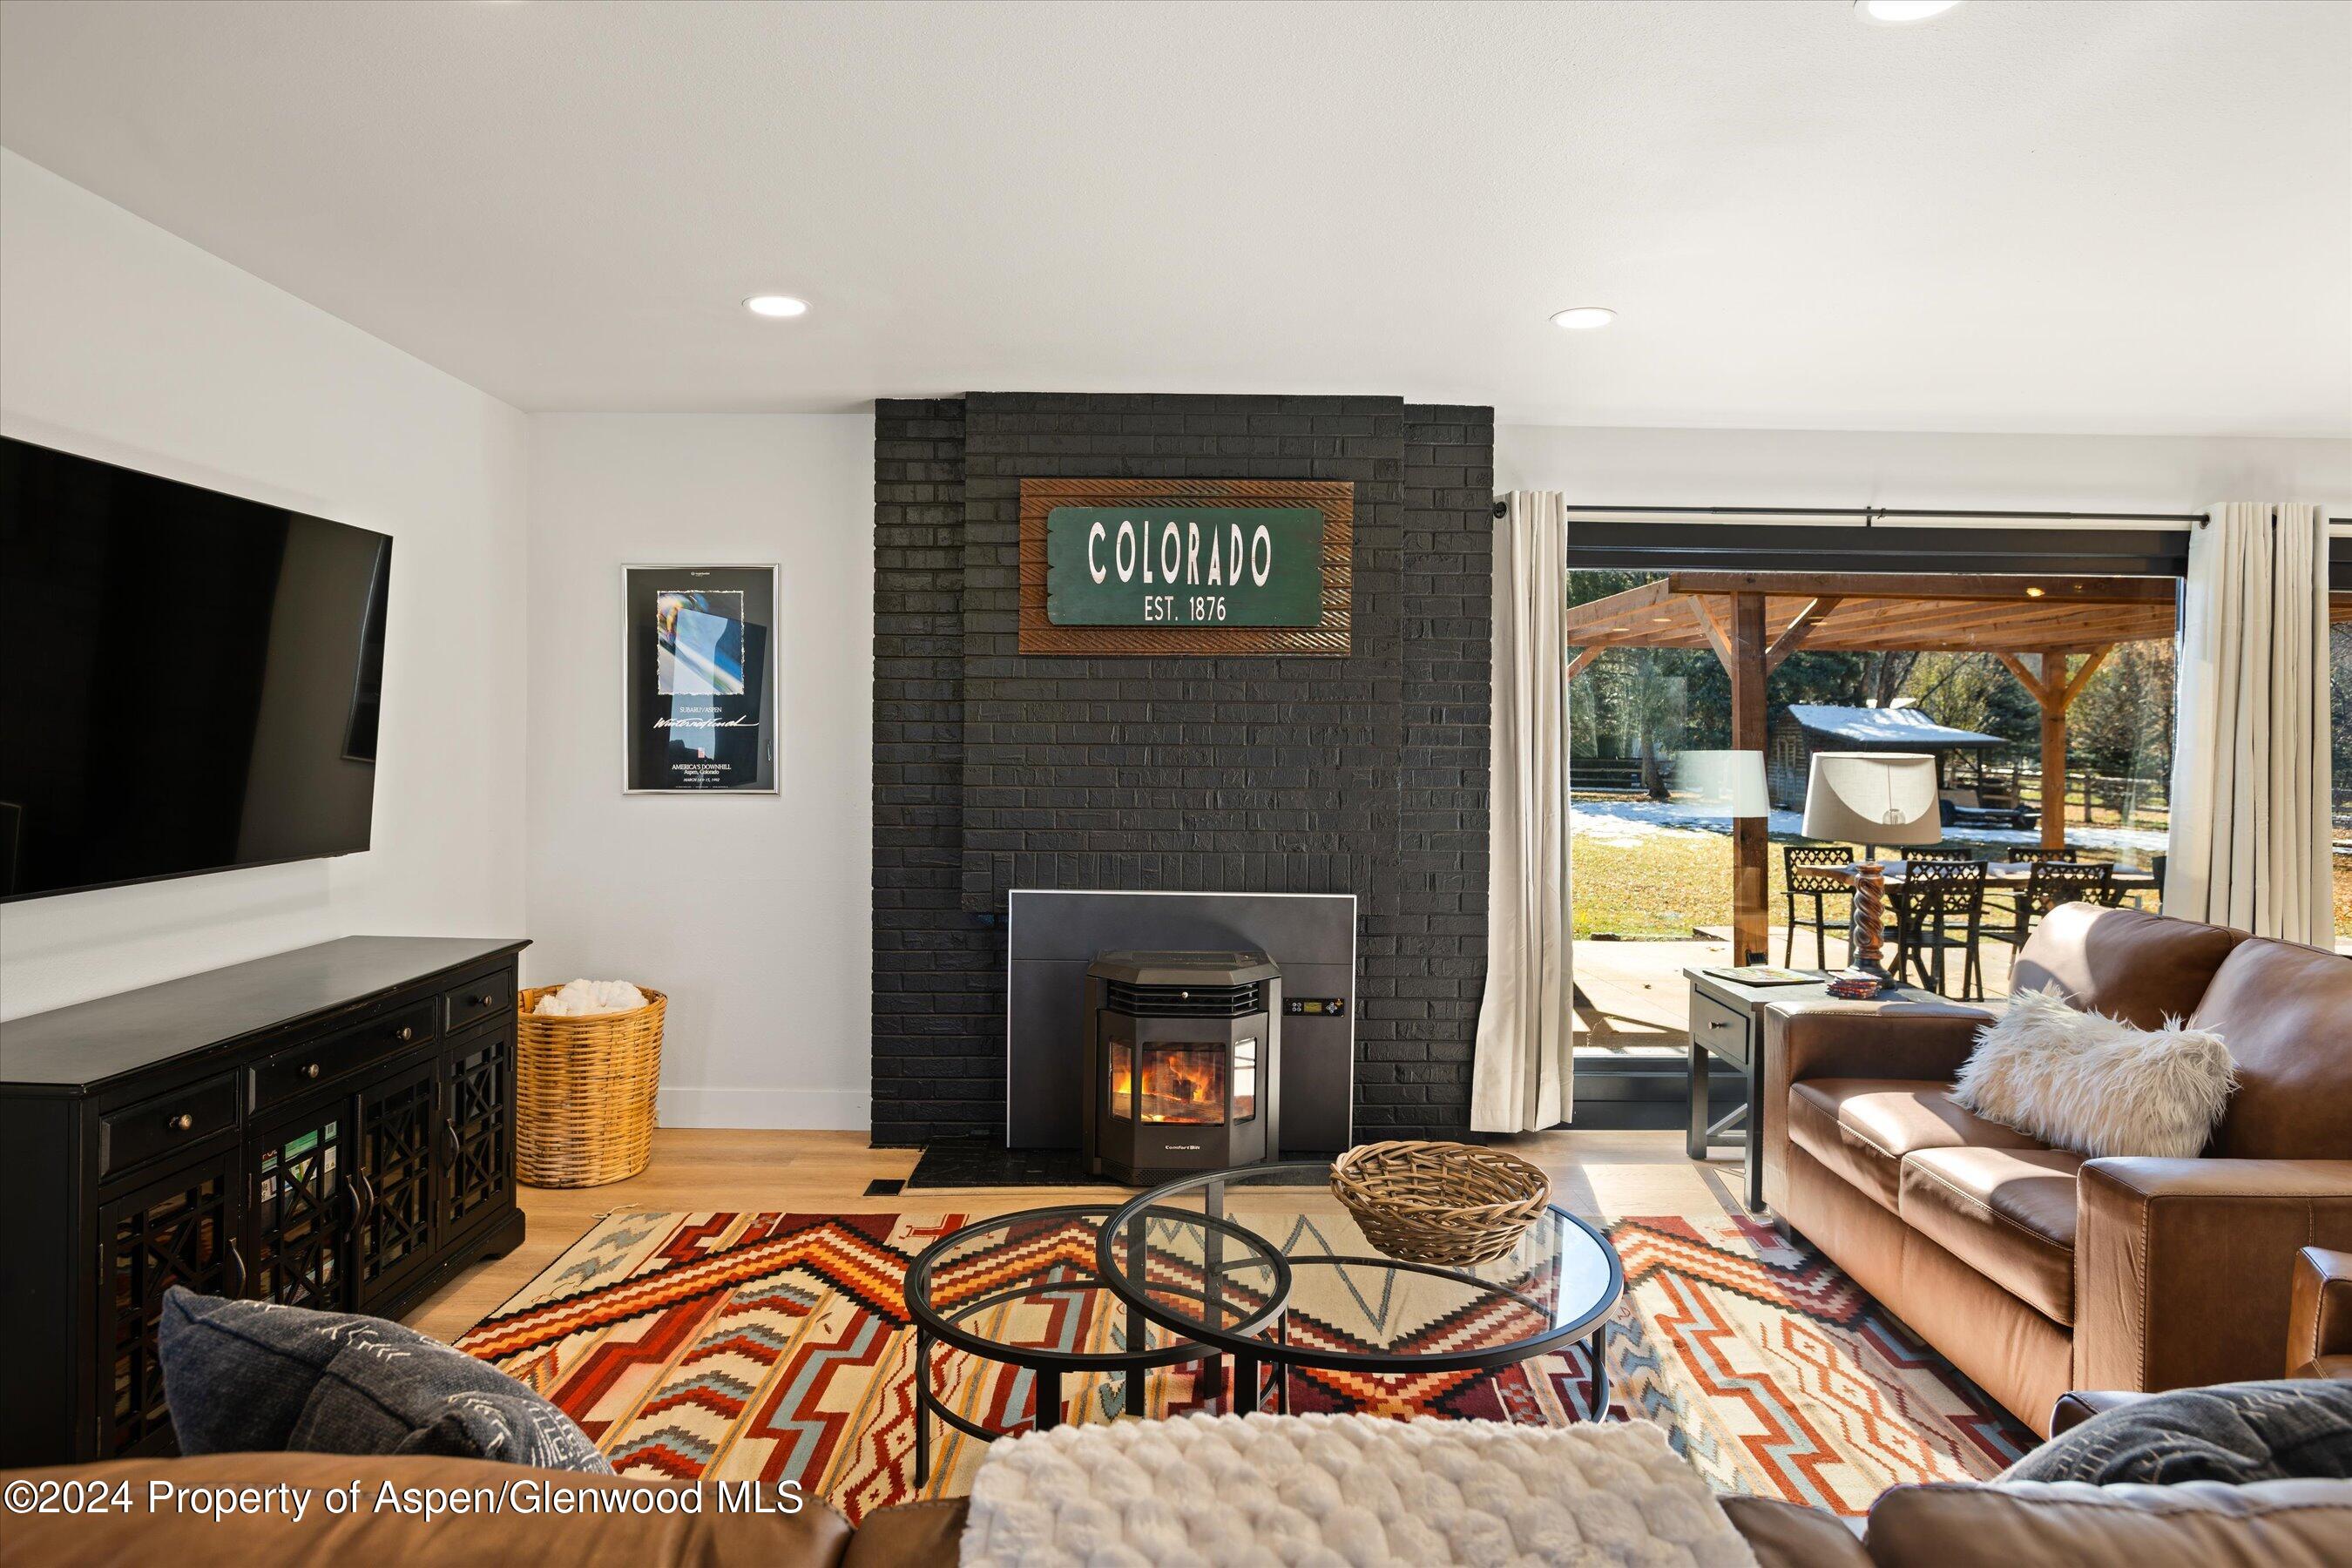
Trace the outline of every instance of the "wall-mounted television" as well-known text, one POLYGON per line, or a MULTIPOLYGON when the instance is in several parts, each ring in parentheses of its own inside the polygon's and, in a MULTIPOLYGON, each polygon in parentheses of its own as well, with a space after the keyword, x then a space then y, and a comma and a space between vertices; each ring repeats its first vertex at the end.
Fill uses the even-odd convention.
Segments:
POLYGON ((370 843, 392 539, 375 532, 10 438, 0 438, 0 901, 365 850, 370 843))

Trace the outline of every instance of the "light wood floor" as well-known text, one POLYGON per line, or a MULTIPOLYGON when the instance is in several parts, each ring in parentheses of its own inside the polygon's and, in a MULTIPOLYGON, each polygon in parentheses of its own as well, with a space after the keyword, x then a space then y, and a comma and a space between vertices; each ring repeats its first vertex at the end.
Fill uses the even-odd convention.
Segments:
MULTIPOLYGON (((862 1195, 869 1180, 907 1177, 918 1158, 916 1151, 869 1149, 862 1132, 659 1130, 647 1170, 629 1181, 585 1190, 521 1189, 528 1237, 507 1258, 476 1266, 452 1281, 405 1321, 437 1339, 455 1339, 519 1290, 606 1214, 620 1209, 798 1212, 958 1212, 975 1217, 1024 1208, 1121 1198, 1128 1190, 1115 1187, 925 1188, 886 1198, 862 1195)), ((1553 1180, 1555 1202, 1586 1218, 1738 1211, 1738 1170, 1730 1163, 1695 1163, 1685 1157, 1677 1131, 1561 1131, 1521 1136, 1502 1145, 1545 1168, 1553 1180)))

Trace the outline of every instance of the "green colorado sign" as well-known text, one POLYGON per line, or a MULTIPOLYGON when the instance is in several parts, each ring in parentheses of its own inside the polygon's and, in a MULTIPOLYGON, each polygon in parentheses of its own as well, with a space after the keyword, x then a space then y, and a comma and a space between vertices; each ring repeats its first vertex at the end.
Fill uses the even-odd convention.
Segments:
POLYGON ((1056 626, 1142 626, 1192 629, 1223 626, 1314 626, 1322 619, 1322 511, 1310 508, 1068 506, 1047 513, 1047 620, 1056 626))

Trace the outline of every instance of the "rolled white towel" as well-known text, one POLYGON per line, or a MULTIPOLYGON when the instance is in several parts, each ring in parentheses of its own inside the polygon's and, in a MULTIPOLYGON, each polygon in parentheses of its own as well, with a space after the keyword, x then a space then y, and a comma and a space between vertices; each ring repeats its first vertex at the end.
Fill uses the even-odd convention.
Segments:
POLYGON ((541 996, 533 1010, 535 1015, 571 1016, 583 1016, 636 1010, 648 1005, 645 994, 628 982, 576 979, 541 996))

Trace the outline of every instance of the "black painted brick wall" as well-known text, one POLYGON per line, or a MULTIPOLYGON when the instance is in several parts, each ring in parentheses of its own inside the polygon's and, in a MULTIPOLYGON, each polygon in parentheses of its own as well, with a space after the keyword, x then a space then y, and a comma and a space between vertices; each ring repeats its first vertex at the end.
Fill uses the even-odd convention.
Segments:
POLYGON ((874 1140, 885 1144, 1003 1128, 1003 908, 1012 886, 1356 892, 1361 919, 1357 1124, 1366 1137, 1459 1133, 1466 1125, 1469 1046, 1484 965, 1492 419, 1486 408, 1410 406, 1394 398, 1022 395, 881 403, 877 407, 874 1140), (1349 658, 1088 659, 1022 658, 1015 637, 1018 483, 1024 476, 1343 479, 1356 483, 1355 619, 1349 658))

